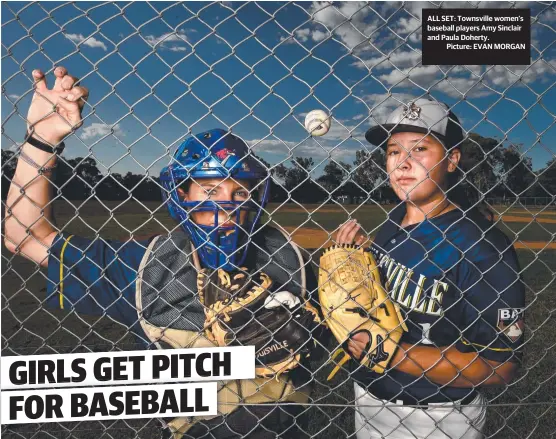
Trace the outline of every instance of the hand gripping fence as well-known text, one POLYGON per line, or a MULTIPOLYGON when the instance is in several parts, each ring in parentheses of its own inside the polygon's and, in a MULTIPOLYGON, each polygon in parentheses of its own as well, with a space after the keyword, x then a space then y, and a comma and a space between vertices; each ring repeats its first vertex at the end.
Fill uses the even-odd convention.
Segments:
MULTIPOLYGON (((153 343, 133 336, 135 323, 126 326, 109 309, 125 298, 126 290, 118 290, 113 302, 97 302, 92 296, 95 282, 106 282, 106 270, 131 263, 118 250, 118 241, 142 242, 145 237, 180 230, 162 203, 160 173, 184 138, 217 127, 240 137, 271 175, 271 196, 261 221, 277 228, 298 246, 308 269, 318 275, 320 254, 335 241, 341 223, 356 218, 365 234, 373 240, 391 210, 401 203, 389 184, 385 153, 365 140, 364 133, 371 126, 381 123, 400 105, 424 98, 443 101, 458 115, 465 134, 457 180, 447 194, 460 187, 471 205, 462 212, 468 218, 474 205, 492 214, 492 227, 507 235, 507 249, 515 248, 520 267, 512 273, 525 292, 525 322, 517 372, 509 382, 480 386, 488 410, 483 432, 487 438, 550 438, 556 430, 554 400, 556 389, 554 331, 556 255, 556 184, 554 27, 556 10, 552 2, 528 2, 531 13, 531 64, 526 66, 422 66, 421 61, 422 8, 439 8, 439 4, 384 2, 3 2, 2 7, 2 205, 2 356, 144 349, 153 343), (83 126, 68 135, 54 174, 46 172, 24 186, 13 178, 21 151, 33 89, 32 69, 41 68, 50 88, 54 83, 53 68, 62 65, 91 92, 83 111, 83 126), (32 230, 46 220, 57 231, 86 238, 115 254, 97 279, 81 280, 84 302, 95 311, 87 314, 85 306, 53 306, 47 295, 48 269, 22 256, 22 239, 15 243, 5 231, 9 219, 27 232, 24 239, 42 245, 32 230), (332 116, 331 130, 322 137, 311 136, 303 126, 305 113, 320 108, 332 116), (42 214, 29 223, 13 214, 7 199, 10 185, 16 203, 24 201, 42 214), (49 179, 52 196, 44 203, 30 196, 34 180, 49 179)), ((288 412, 288 403, 275 403, 284 424, 299 428, 293 437, 350 437, 389 434, 378 421, 388 412, 397 417, 395 430, 405 428, 407 437, 422 437, 411 429, 410 413, 401 415, 380 400, 357 402, 348 364, 330 382, 326 379, 333 365, 326 363, 339 343, 330 336, 317 342, 324 354, 315 356, 304 366, 306 379, 313 387, 309 402, 296 412, 288 412)), ((4 437, 160 437, 159 421, 147 420, 34 424, 1 427, 4 437)), ((461 437, 449 434, 449 416, 459 409, 448 408, 429 437, 461 437)), ((435 324, 423 323, 422 345, 434 346, 435 324)), ((274 421, 253 423, 270 437, 278 431, 274 421)), ((244 416, 257 415, 260 405, 243 404, 244 416)), ((234 429, 238 420, 228 416, 215 425, 234 429)), ((460 2, 457 8, 487 8, 482 3, 460 2)), ((467 334, 475 323, 451 323, 467 334)), ((522 8, 511 2, 487 7, 522 8)), ((434 364, 420 377, 429 381, 434 364)), ((505 329, 493 323, 489 329, 499 333, 505 329)), ((393 377, 393 385, 410 386, 393 377)), ((470 432, 478 420, 468 419, 470 432)), ((183 310, 171 303, 177 315, 183 310)))

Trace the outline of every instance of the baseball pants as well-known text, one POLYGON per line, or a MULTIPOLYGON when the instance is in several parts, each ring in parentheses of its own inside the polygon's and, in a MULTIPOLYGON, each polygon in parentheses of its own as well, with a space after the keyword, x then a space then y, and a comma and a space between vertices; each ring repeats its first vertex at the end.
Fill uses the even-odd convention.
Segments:
POLYGON ((419 408, 402 405, 376 398, 354 382, 355 394, 355 426, 357 439, 472 439, 483 439, 482 431, 486 418, 486 398, 479 393, 476 398, 467 405, 458 405, 456 401, 448 403, 430 404, 428 408, 419 408))

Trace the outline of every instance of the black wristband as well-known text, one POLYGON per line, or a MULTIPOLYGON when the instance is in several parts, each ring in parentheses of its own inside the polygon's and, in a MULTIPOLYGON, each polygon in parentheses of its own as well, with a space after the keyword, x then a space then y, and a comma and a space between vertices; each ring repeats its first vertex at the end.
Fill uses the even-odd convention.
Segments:
POLYGON ((65 146, 64 142, 62 142, 57 146, 54 147, 47 143, 41 141, 34 137, 32 133, 27 132, 25 136, 25 142, 28 143, 34 147, 45 152, 57 153, 58 154, 64 150, 65 146))

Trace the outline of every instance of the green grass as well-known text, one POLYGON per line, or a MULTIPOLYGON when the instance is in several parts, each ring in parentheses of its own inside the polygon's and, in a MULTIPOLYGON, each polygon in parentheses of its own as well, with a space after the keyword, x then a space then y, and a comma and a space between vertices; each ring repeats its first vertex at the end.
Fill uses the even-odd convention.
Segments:
MULTIPOLYGON (((277 209, 271 205, 268 210, 272 212, 272 219, 282 226, 297 227, 305 227, 332 231, 347 220, 354 217, 368 234, 374 235, 386 219, 387 213, 392 206, 372 206, 368 205, 360 206, 338 206, 326 205, 322 207, 323 211, 316 211, 310 214, 302 212, 288 212, 286 208, 277 209), (326 211, 333 209, 337 211, 326 211)), ((522 222, 510 222, 498 221, 496 226, 512 240, 529 241, 542 241, 546 242, 553 241, 556 233, 556 223, 534 222, 532 217, 522 213, 518 215, 510 214, 524 219, 522 222)), ((306 209, 313 210, 319 207, 313 204, 306 209)))
MULTIPOLYGON (((527 286, 526 339, 523 362, 517 379, 506 389, 491 389, 486 392, 493 404, 489 409, 486 428, 487 437, 505 439, 553 439, 556 429, 556 413, 554 409, 554 396, 556 392, 556 331, 554 323, 554 314, 556 310, 556 251, 545 251, 538 253, 528 250, 517 250, 524 281, 527 286)), ((125 328, 106 318, 79 316, 70 312, 45 310, 42 305, 45 283, 44 270, 38 270, 34 265, 2 249, 2 355, 121 350, 134 349, 138 347, 125 328)), ((145 208, 138 203, 106 203, 107 209, 98 203, 75 203, 79 208, 78 212, 67 202, 56 202, 55 209, 58 225, 65 227, 68 232, 92 237, 97 233, 108 239, 127 238, 131 229, 135 235, 153 234, 175 227, 164 209, 152 214, 159 205, 147 202, 145 208)), ((343 407, 314 406, 310 410, 310 433, 319 438, 346 438, 353 434, 353 411, 350 407, 353 396, 352 385, 346 372, 340 372, 330 383, 325 380, 331 368, 315 360, 312 365, 316 387, 313 397, 321 404, 343 404, 343 407)), ((85 438, 133 437, 136 430, 147 421, 64 424, 65 428, 78 430, 77 437, 85 438)), ((529 224, 525 223, 504 223, 505 233, 519 233, 520 239, 529 241, 544 240, 556 231, 555 224, 529 224)), ((14 426, 3 430, 7 437, 69 437, 59 424, 14 426)), ((305 226, 332 230, 347 218, 347 214, 340 212, 316 212, 305 226)), ((370 231, 384 221, 384 212, 378 206, 363 206, 352 214, 370 231)), ((287 212, 280 208, 272 218, 284 227, 303 224, 309 219, 305 213, 287 212)), ((140 431, 139 437, 155 438, 152 427, 140 431)), ((318 261, 319 252, 314 254, 314 261, 318 261)))

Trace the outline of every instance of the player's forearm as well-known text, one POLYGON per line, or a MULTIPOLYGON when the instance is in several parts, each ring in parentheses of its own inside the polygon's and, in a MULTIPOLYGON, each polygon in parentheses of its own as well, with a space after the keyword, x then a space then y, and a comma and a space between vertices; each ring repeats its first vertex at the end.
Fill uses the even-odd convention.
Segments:
POLYGON ((444 348, 418 346, 402 343, 391 363, 391 367, 395 367, 398 370, 419 377, 423 375, 435 383, 455 387, 473 387, 486 384, 488 379, 493 375, 494 367, 475 353, 463 353, 452 347, 444 348))
MULTIPOLYGON (((41 176, 37 169, 20 157, 18 161, 15 173, 10 186, 6 202, 5 231, 5 246, 12 251, 21 251, 24 255, 26 246, 31 245, 36 245, 37 241, 42 242, 54 232, 52 213, 51 195, 52 187, 49 181, 52 176, 52 172, 46 172, 41 176), (36 244, 29 244, 34 240, 36 244)), ((56 158, 54 154, 42 151, 26 143, 23 147, 23 153, 40 166, 51 167, 55 165, 56 158)))

